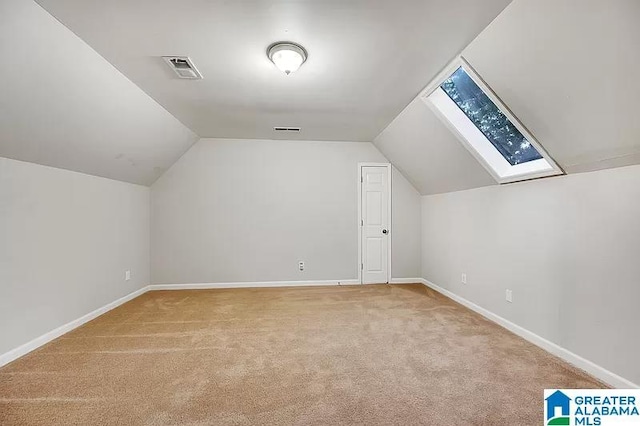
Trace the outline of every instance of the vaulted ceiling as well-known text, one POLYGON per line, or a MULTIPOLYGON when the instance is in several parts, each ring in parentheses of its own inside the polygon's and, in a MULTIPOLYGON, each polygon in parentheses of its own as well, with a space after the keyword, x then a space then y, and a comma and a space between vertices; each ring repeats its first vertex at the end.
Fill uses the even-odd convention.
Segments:
POLYGON ((241 1, 215 0, 36 0, 45 8, 187 126, 202 137, 250 138, 265 139, 292 137, 273 132, 273 126, 294 126, 302 128, 296 139, 371 141, 407 104, 444 63, 468 44, 511 0, 402 0, 398 1, 378 0, 263 0, 241 1), (269 44, 287 39, 302 44, 309 53, 309 59, 297 73, 287 76, 274 67, 265 54, 269 44), (190 57, 205 77, 202 81, 178 80, 160 59, 161 55, 184 55, 190 57))
POLYGON ((496 184, 491 177, 417 95, 450 60, 461 52, 489 85, 567 173, 572 173, 640 163, 640 121, 635 118, 640 87, 635 71, 640 65, 640 3, 636 0, 523 0, 457 1, 440 0, 391 2, 380 0, 316 1, 256 0, 252 1, 188 0, 180 2, 161 0, 38 0, 47 11, 31 0, 3 0, 0 4, 0 50, 6 63, 0 70, 0 156, 24 160, 145 185, 151 184, 200 137, 279 138, 271 129, 279 125, 303 127, 300 139, 372 141, 423 195, 496 184), (287 77, 270 64, 264 52, 268 43, 286 38, 301 43, 310 51, 309 61, 295 74, 287 77), (159 57, 166 55, 190 55, 206 78, 201 81, 177 80, 159 57))
POLYGON ((0 156, 57 167, 144 185, 150 185, 184 152, 197 140, 197 135, 183 125, 92 49, 35 3, 29 0, 1 0, 0 5, 0 53, 4 62, 0 69, 0 156))
MULTIPOLYGON (((489 85, 567 173, 581 172, 640 163, 640 121, 637 117, 640 83, 636 71, 640 66, 640 3, 636 0, 615 0, 604 2, 593 0, 515 0, 473 41, 461 53, 489 85)), ((375 144, 413 183, 422 194, 440 193, 496 184, 484 169, 419 99, 415 99, 375 140, 375 144)))

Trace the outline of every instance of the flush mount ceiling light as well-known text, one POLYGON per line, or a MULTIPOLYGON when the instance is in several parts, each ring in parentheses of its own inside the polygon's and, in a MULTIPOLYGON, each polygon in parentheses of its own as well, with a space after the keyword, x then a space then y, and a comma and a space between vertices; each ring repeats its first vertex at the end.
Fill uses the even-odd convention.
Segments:
POLYGON ((278 42, 269 46, 267 50, 267 55, 277 68, 289 75, 291 73, 296 71, 307 59, 307 51, 301 46, 291 42, 278 42))

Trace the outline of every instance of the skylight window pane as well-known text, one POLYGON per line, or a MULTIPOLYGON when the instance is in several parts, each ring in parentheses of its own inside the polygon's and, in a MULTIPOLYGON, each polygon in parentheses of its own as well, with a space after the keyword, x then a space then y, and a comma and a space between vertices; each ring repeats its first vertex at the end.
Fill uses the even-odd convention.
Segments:
POLYGON ((460 66, 451 76, 439 86, 499 152, 512 166, 544 158, 535 148, 470 77, 460 66))

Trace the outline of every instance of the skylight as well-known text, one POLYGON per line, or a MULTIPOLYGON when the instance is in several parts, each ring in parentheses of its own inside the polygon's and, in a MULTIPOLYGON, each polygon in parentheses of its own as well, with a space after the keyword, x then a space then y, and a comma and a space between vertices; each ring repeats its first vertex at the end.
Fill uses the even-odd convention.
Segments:
POLYGON ((451 129, 471 152, 496 179, 499 183, 503 183, 559 174, 563 173, 542 148, 463 59, 459 58, 442 75, 434 88, 425 92, 423 99, 451 129))

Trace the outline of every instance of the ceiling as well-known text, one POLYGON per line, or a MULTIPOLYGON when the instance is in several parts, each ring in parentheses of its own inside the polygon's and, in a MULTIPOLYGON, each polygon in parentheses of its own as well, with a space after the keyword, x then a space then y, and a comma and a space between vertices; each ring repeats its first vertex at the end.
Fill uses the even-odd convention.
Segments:
POLYGON ((640 65, 640 0, 612 0, 604 2, 596 0, 518 0, 513 3, 464 50, 464 55, 484 79, 534 135, 567 174, 640 163, 640 121, 637 117, 640 82, 636 73, 640 65))
MULTIPOLYGON (((528 129, 551 156, 568 174, 636 164, 640 164, 640 121, 637 117, 640 82, 635 72, 640 66, 640 27, 637 23, 640 16, 640 3, 636 0, 613 0, 606 2, 595 0, 515 0, 464 49, 462 54, 492 89, 528 129)), ((406 176, 423 195, 447 192, 496 184, 491 177, 422 101, 418 97, 373 141, 383 154, 406 176)))
POLYGON ((295 139, 371 141, 381 132, 443 66, 485 28, 511 0, 405 0, 399 1, 377 0, 265 0, 243 1, 219 0, 38 0, 40 4, 179 120, 201 137, 278 139, 292 136, 274 133, 273 126, 300 126, 303 131, 295 139), (281 39, 301 43, 309 51, 309 59, 296 74, 286 76, 271 64, 265 54, 268 45, 281 39), (178 80, 161 59, 161 55, 189 55, 205 78, 201 81, 178 80))
POLYGON ((376 139, 374 143, 388 159, 413 185, 422 195, 462 190, 480 186, 496 184, 494 179, 422 100, 416 97, 409 105, 376 139))
POLYGON ((446 63, 460 51, 567 174, 640 163, 640 120, 636 119, 640 84, 633 71, 640 68, 639 27, 640 3, 636 0, 562 0, 516 0, 499 13, 508 1, 438 0, 393 2, 381 1, 254 1, 186 0, 181 2, 155 1, 40 0, 80 38, 31 0, 1 0, 0 5, 0 52, 8 65, 0 68, 0 156, 146 185, 150 185, 201 136, 276 139, 272 126, 303 126, 299 139, 371 141, 425 195, 496 184, 491 177, 416 95, 446 63), (286 38, 302 43, 310 52, 309 62, 288 78, 269 62, 264 51, 270 42, 286 38), (159 57, 166 54, 189 54, 206 78, 200 81, 177 80, 159 57))
POLYGON ((34 2, 22 0, 0 0, 0 53, 4 63, 0 71, 0 156, 52 166, 143 185, 150 185, 197 140, 197 136, 119 72, 115 68, 34 2))

